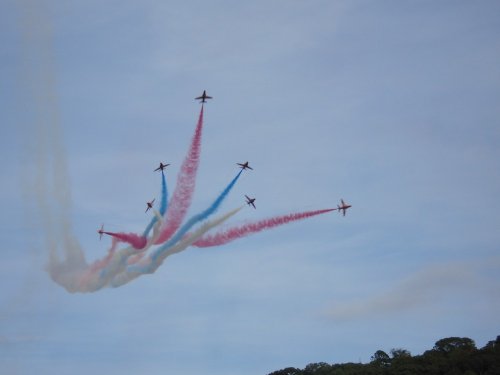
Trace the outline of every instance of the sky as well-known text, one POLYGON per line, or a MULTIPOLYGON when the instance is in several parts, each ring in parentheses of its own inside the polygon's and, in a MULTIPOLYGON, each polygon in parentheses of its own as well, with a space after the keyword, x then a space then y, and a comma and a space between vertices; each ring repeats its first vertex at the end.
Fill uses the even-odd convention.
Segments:
POLYGON ((285 367, 303 367, 312 362, 368 362, 375 351, 403 348, 418 356, 446 336, 470 337, 480 348, 500 334, 500 213, 500 34, 498 1, 307 1, 286 0, 242 2, 220 1, 88 1, 77 2, 4 0, 0 3, 1 105, 0 228, 2 261, 0 265, 0 367, 10 374, 235 374, 266 374, 285 367), (200 106, 193 98, 205 89, 214 99, 204 106, 204 126, 197 183, 188 217, 206 209, 236 174, 238 162, 249 161, 255 170, 243 174, 221 207, 221 214, 242 205, 244 193, 256 198, 257 210, 246 207, 225 223, 229 226, 296 212, 336 207, 341 197, 353 206, 343 218, 336 211, 249 236, 219 247, 189 249, 167 259, 157 271, 118 288, 104 288, 93 293, 69 293, 51 279, 47 271, 50 244, 64 248, 70 238, 79 244, 88 262, 105 257, 112 241, 95 233, 103 222, 109 231, 142 232, 152 216, 144 213, 145 203, 161 193, 160 175, 152 171, 161 161, 173 164, 165 171, 171 193, 197 123, 200 106))

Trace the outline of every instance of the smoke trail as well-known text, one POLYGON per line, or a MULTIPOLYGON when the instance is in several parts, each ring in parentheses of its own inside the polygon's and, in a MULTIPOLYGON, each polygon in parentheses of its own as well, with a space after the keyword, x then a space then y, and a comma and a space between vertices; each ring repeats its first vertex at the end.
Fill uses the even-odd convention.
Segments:
MULTIPOLYGON (((182 228, 168 241, 162 246, 154 251, 150 257, 147 265, 142 264, 136 265, 134 264, 140 261, 145 251, 142 251, 141 254, 137 254, 129 259, 126 259, 133 254, 130 249, 126 249, 110 260, 102 270, 100 275, 102 280, 116 277, 115 283, 121 284, 127 282, 137 277, 141 274, 154 272, 152 269, 156 270, 161 263, 157 259, 163 259, 161 255, 169 252, 170 248, 174 247, 181 243, 186 243, 185 235, 194 225, 206 219, 211 215, 216 212, 220 205, 227 196, 243 172, 240 170, 238 173, 223 191, 216 199, 210 207, 201 213, 194 216, 184 224, 182 228), (115 276, 122 272, 126 264, 130 264, 127 269, 131 275, 123 276, 115 276)), ((220 220, 216 221, 203 226, 202 228, 212 228, 218 224, 220 220)), ((196 236, 197 240, 209 229, 205 229, 202 234, 196 236)), ((194 238, 192 234, 186 238, 194 238)), ((228 216, 228 218, 238 211, 238 210, 228 216)), ((188 246, 196 239, 189 242, 188 246)), ((224 215, 223 221, 227 220, 224 215)))
MULTIPOLYGON (((154 216, 144 231, 142 236, 134 233, 112 232, 102 232, 117 239, 122 242, 125 242, 131 245, 137 250, 141 250, 145 249, 146 245, 148 244, 148 240, 147 236, 153 227, 162 220, 162 217, 165 213, 167 209, 168 205, 168 193, 165 176, 163 171, 161 171, 162 179, 162 191, 160 208, 159 212, 153 209, 154 216)), ((134 259, 130 259, 130 263, 134 263, 141 259, 144 252, 136 254, 134 259)), ((150 241, 151 243, 154 241, 150 241)))
POLYGON ((240 170, 238 173, 223 191, 216 199, 211 206, 204 211, 194 216, 186 222, 180 230, 168 241, 164 245, 157 249, 155 251, 151 256, 153 262, 165 252, 172 246, 177 242, 181 240, 192 227, 198 223, 206 219, 211 215, 216 212, 220 205, 227 196, 241 175, 243 170, 240 170))
POLYGON ((158 244, 162 243, 170 238, 180 226, 186 214, 191 202, 194 191, 196 179, 196 175, 199 163, 203 122, 203 114, 204 108, 202 104, 196 129, 191 144, 190 148, 179 173, 177 183, 167 215, 166 220, 166 225, 163 229, 159 237, 154 243, 158 244))
POLYGON ((119 287, 129 282, 143 274, 149 274, 154 273, 168 256, 178 253, 184 250, 194 242, 201 238, 204 234, 213 228, 218 226, 240 211, 244 207, 239 207, 213 220, 205 222, 205 223, 192 233, 186 236, 181 240, 177 242, 172 246, 161 253, 159 257, 154 262, 151 257, 150 257, 141 264, 128 267, 126 271, 118 274, 110 281, 109 286, 114 287, 119 287))
POLYGON ((30 65, 31 75, 27 74, 34 101, 33 115, 37 122, 33 124, 33 131, 29 133, 37 136, 37 168, 35 186, 46 242, 49 252, 48 273, 53 280, 70 292, 93 292, 107 286, 120 286, 145 273, 153 273, 168 256, 184 250, 194 243, 199 247, 213 246, 226 243, 243 236, 290 222, 330 211, 326 210, 291 215, 270 219, 221 232, 212 236, 204 236, 209 230, 218 226, 238 212, 241 208, 232 211, 214 220, 206 220, 216 212, 241 175, 241 170, 212 204, 204 211, 194 216, 182 225, 192 201, 200 156, 204 109, 202 105, 195 131, 188 151, 180 170, 170 206, 165 175, 162 170, 162 195, 160 209, 145 228, 143 234, 104 232, 113 237, 112 244, 105 256, 89 265, 82 250, 73 235, 70 211, 71 205, 71 195, 66 156, 58 112, 58 107, 52 52, 48 45, 51 37, 50 26, 37 22, 37 12, 26 6, 28 25, 27 38, 34 47, 34 63, 30 65), (131 245, 118 250, 118 242, 125 242, 131 245), (161 245, 148 255, 147 251, 154 245, 161 245), (203 223, 193 233, 188 233, 194 226, 203 223), (141 260, 147 254, 147 259, 141 260))
POLYGON ((138 250, 142 249, 146 246, 147 242, 147 238, 143 236, 140 236, 134 233, 123 233, 107 232, 103 232, 103 233, 113 237, 122 242, 124 242, 128 243, 138 250))
MULTIPOLYGON (((223 191, 216 199, 208 209, 194 216, 186 222, 180 230, 168 241, 162 246, 154 251, 150 257, 149 263, 147 266, 141 265, 133 265, 140 260, 141 255, 137 255, 128 263, 132 266, 128 266, 128 270, 135 273, 151 273, 151 267, 158 267, 158 259, 162 257, 162 255, 169 251, 169 249, 177 243, 182 242, 188 231, 196 224, 208 218, 208 217, 216 212, 220 205, 227 196, 238 180, 242 173, 242 169, 238 173, 223 191)), ((190 235, 186 237, 193 237, 190 235)))
MULTIPOLYGON (((159 212, 161 217, 163 217, 168 207, 168 192, 167 188, 166 179, 163 170, 161 171, 162 179, 162 191, 160 208, 159 212)), ((151 221, 144 231, 143 233, 143 237, 148 237, 149 233, 154 226, 158 221, 157 215, 155 215, 155 216, 151 221)))
POLYGON ((168 256, 178 253, 184 250, 189 246, 191 246, 194 242, 198 240, 209 230, 222 224, 231 217, 240 211, 244 206, 237 208, 214 220, 210 222, 206 222, 191 235, 179 241, 177 245, 173 246, 167 251, 162 254, 159 259, 163 262, 168 256))
POLYGON ((161 173, 162 179, 162 194, 161 198, 160 209, 159 211, 162 217, 164 215, 167 209, 168 205, 168 193, 165 175, 162 169, 161 173))
POLYGON ((115 238, 113 238, 111 247, 108 251, 108 255, 104 258, 96 261, 91 264, 79 278, 79 290, 81 291, 87 289, 87 285, 90 285, 93 278, 95 278, 96 273, 108 265, 112 258, 116 250, 117 245, 119 241, 115 238))
POLYGON ((30 105, 26 106, 26 110, 33 118, 30 129, 25 133, 34 136, 35 154, 29 157, 36 160, 36 177, 32 185, 38 205, 38 213, 41 223, 49 256, 47 268, 52 278, 58 277, 67 278, 61 274, 63 269, 81 270, 87 266, 83 252, 73 235, 70 211, 71 205, 71 193, 68 173, 66 152, 63 145, 62 129, 59 116, 59 107, 52 40, 52 27, 47 9, 40 2, 32 1, 26 1, 22 5, 23 40, 26 54, 22 63, 24 76, 26 80, 26 88, 31 100, 30 105))
MULTIPOLYGON (((110 280, 118 274, 124 271, 126 266, 140 261, 148 249, 152 246, 154 241, 159 236, 159 225, 161 222, 161 217, 159 211, 153 210, 155 215, 158 220, 157 224, 153 228, 153 234, 150 240, 147 241, 144 247, 139 251, 131 246, 120 250, 115 254, 114 249, 110 251, 107 257, 99 261, 95 262, 90 271, 86 273, 85 277, 81 277, 80 290, 82 292, 88 292, 95 291, 104 287, 108 284, 110 280)), ((115 238, 113 238, 113 245, 119 241, 115 238)))
POLYGON ((311 211, 292 214, 263 220, 253 223, 249 223, 238 227, 234 227, 215 234, 206 236, 193 243, 193 246, 200 247, 208 247, 222 245, 230 242, 236 239, 255 233, 294 221, 300 220, 332 211, 337 209, 325 209, 321 210, 311 211))
POLYGON ((138 254, 138 250, 133 247, 127 247, 116 251, 116 246, 120 241, 114 236, 112 246, 106 257, 100 260, 96 261, 82 272, 72 274, 75 280, 66 279, 58 281, 70 292, 94 292, 104 287, 108 286, 110 280, 118 274, 123 272, 128 264, 138 262, 153 243, 153 240, 159 235, 159 225, 161 221, 161 217, 159 211, 153 210, 159 222, 154 226, 152 240, 147 242, 144 248, 138 254), (68 284, 73 285, 78 285, 77 289, 68 288, 68 284))

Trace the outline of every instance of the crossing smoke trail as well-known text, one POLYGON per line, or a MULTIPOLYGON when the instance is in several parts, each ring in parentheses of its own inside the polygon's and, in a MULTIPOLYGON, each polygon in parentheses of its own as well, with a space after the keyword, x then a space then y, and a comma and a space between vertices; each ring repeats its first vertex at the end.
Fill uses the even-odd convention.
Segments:
POLYGON ((167 252, 169 248, 182 239, 191 228, 195 225, 206 219, 211 215, 216 212, 222 202, 227 196, 241 175, 242 171, 241 169, 237 175, 217 198, 211 206, 207 209, 199 214, 194 216, 189 220, 184 225, 174 236, 161 247, 154 252, 151 257, 153 261, 160 257, 163 253, 167 252))
POLYGON ((149 274, 154 273, 168 256, 178 253, 186 249, 194 242, 203 236, 206 232, 215 227, 220 225, 233 216, 243 208, 241 207, 231 211, 220 217, 211 221, 206 222, 195 231, 189 235, 188 235, 170 247, 165 249, 154 261, 150 258, 145 261, 134 269, 129 269, 128 271, 117 273, 115 277, 110 282, 110 286, 115 287, 121 286, 129 282, 143 274, 149 274))
MULTIPOLYGON (((152 210, 155 214, 146 228, 143 234, 139 235, 134 233, 125 233, 121 232, 117 233, 113 232, 104 232, 102 233, 113 237, 122 242, 126 242, 138 250, 141 250, 145 248, 148 242, 147 236, 156 224, 162 221, 162 217, 165 213, 167 209, 167 195, 168 195, 165 176, 162 170, 162 193, 160 207, 160 211, 152 210)), ((137 257, 134 262, 141 258, 143 253, 137 255, 137 257)), ((153 236, 155 240, 159 236, 155 235, 157 236, 153 236)))
POLYGON ((325 209, 321 210, 311 211, 292 214, 267 219, 253 223, 249 223, 238 227, 231 228, 213 235, 208 235, 193 243, 193 246, 198 247, 207 247, 223 245, 239 238, 268 229, 269 229, 292 222, 322 214, 336 210, 337 209, 325 209))
MULTIPOLYGON (((67 224, 55 221, 59 230, 69 230, 63 237, 63 256, 61 260, 54 251, 50 252, 47 270, 54 281, 72 293, 81 293, 94 292, 106 287, 119 287, 145 274, 154 273, 163 263, 167 257, 185 250, 190 246, 201 247, 217 246, 254 233, 335 210, 329 209, 297 213, 271 218, 229 229, 210 235, 206 233, 217 227, 240 211, 243 207, 235 209, 214 219, 209 218, 216 213, 241 176, 242 170, 236 175, 208 208, 183 223, 193 197, 200 154, 204 110, 202 105, 196 128, 187 154, 181 167, 171 202, 168 202, 168 193, 165 175, 162 170, 161 201, 159 211, 153 210, 154 216, 141 234, 121 232, 103 232, 112 237, 112 243, 106 256, 89 264, 77 242, 72 240, 71 231, 67 224), (126 247, 118 248, 119 243, 128 243, 126 247)), ((69 186, 66 181, 62 186, 69 193, 69 186)), ((68 208, 65 203, 62 208, 68 208)))
MULTIPOLYGON (((103 232, 113 237, 112 246, 105 257, 88 266, 84 259, 77 263, 58 262, 51 264, 48 270, 53 280, 70 292, 93 292, 107 286, 117 287, 129 282, 144 273, 152 273, 162 264, 165 258, 172 254, 180 252, 189 246, 209 230, 222 223, 238 212, 241 208, 236 209, 217 219, 207 222, 208 217, 216 212, 242 174, 241 170, 236 176, 216 199, 209 208, 188 220, 178 232, 169 240, 163 240, 163 245, 154 252, 154 261, 151 255, 141 263, 150 262, 150 266, 143 272, 131 272, 129 265, 140 261, 142 257, 151 246, 159 242, 159 237, 165 232, 160 229, 165 213, 168 221, 167 198, 167 191, 165 177, 162 172, 162 195, 160 212, 154 210, 155 216, 146 229, 144 233, 149 233, 152 227, 153 234, 150 238, 132 233, 123 233, 103 232), (205 222, 194 233, 186 235, 187 231, 200 222, 205 222), (117 245, 119 241, 128 243, 132 246, 117 250, 117 245), (138 254, 138 249, 144 250, 138 254)), ((199 156, 203 115, 203 107, 202 107, 190 150, 186 158, 181 171, 181 180, 176 188, 177 192, 174 196, 173 202, 177 202, 178 214, 170 224, 175 233, 180 225, 190 204, 196 180, 196 174, 199 156), (178 223, 174 221, 181 219, 178 223)))
MULTIPOLYGON (((166 252, 169 248, 182 239, 193 226, 203 221, 216 212, 223 201, 227 196, 242 174, 242 169, 236 176, 216 199, 208 209, 194 216, 185 223, 182 227, 170 240, 165 242, 162 247, 155 251, 152 256, 153 262, 160 256, 162 252, 166 252)), ((131 264, 137 263, 141 259, 144 252, 143 252, 131 258, 128 263, 131 264)), ((133 245, 137 249, 139 248, 133 245)))

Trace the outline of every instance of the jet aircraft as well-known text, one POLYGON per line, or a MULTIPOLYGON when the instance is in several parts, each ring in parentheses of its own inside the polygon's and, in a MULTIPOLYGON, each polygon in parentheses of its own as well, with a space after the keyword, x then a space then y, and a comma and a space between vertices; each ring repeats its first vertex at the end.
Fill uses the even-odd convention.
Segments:
POLYGON ((254 203, 254 200, 255 202, 256 198, 251 198, 246 195, 245 194, 246 199, 246 203, 249 205, 252 205, 255 210, 256 208, 256 207, 254 203))
POLYGON ((249 166, 249 162, 247 161, 244 163, 237 163, 237 165, 239 165, 241 169, 245 170, 246 169, 254 170, 253 169, 253 168, 249 166))
POLYGON ((147 207, 145 211, 146 213, 149 209, 153 208, 153 204, 155 200, 156 199, 151 200, 153 201, 147 202, 147 207))
POLYGON ((97 231, 99 235, 99 239, 101 240, 104 233, 105 233, 104 230, 104 224, 102 224, 100 229, 97 231))
POLYGON ((343 216, 345 216, 346 212, 346 210, 352 206, 345 203, 343 199, 341 199, 341 204, 339 205, 337 205, 337 209, 339 212, 340 214, 341 210, 343 212, 343 216))
POLYGON ((207 99, 212 99, 212 97, 207 95, 206 92, 206 90, 204 90, 202 95, 198 97, 195 98, 195 100, 201 100, 200 103, 205 103, 207 99))
POLYGON ((170 165, 171 164, 163 164, 161 161, 159 167, 154 170, 155 171, 159 171, 159 170, 163 171, 164 169, 170 165))

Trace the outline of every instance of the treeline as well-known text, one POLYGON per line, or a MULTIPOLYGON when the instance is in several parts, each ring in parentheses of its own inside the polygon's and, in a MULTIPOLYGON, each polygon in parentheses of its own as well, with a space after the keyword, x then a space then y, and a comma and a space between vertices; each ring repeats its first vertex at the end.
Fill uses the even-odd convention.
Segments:
POLYGON ((366 364, 358 363, 330 364, 322 362, 308 364, 303 370, 291 367, 273 372, 267 375, 418 375, 422 374, 429 375, 500 375, 500 336, 497 336, 496 340, 490 341, 482 348, 478 349, 471 338, 449 337, 437 341, 432 349, 426 351, 421 355, 413 356, 406 349, 392 349, 389 354, 381 350, 376 351, 371 358, 371 362, 366 364))

